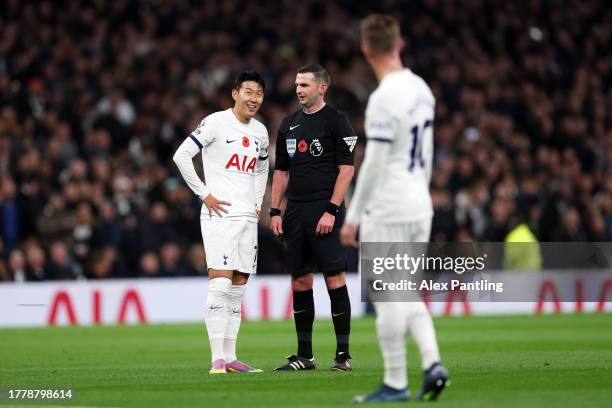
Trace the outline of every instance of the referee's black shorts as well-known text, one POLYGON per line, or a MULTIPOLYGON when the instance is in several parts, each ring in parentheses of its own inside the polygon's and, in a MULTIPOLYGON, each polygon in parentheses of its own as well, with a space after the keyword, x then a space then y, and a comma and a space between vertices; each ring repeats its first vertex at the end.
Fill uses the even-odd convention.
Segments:
POLYGON ((286 267, 288 272, 297 277, 313 272, 321 272, 327 274, 333 274, 345 271, 347 267, 345 249, 340 242, 339 232, 344 220, 346 211, 344 205, 341 206, 340 211, 335 218, 335 222, 331 233, 324 235, 317 235, 315 229, 330 200, 324 199, 320 200, 303 202, 289 200, 283 222, 286 267))

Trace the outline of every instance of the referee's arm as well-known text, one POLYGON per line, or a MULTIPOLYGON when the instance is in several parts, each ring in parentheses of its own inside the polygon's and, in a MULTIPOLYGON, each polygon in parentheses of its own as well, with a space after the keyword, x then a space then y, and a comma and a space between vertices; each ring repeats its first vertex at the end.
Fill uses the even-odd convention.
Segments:
POLYGON ((354 174, 354 144, 351 146, 348 142, 349 139, 357 139, 356 134, 345 115, 341 114, 337 118, 333 123, 333 133, 335 137, 336 147, 336 163, 339 170, 330 201, 337 206, 340 206, 344 199, 346 192, 354 174))
MULTIPOLYGON (((342 203, 346 192, 354 174, 354 165, 338 165, 339 171, 334 187, 334 188, 330 202, 338 206, 342 203)), ((336 217, 328 212, 324 212, 317 225, 316 234, 322 235, 331 233, 336 217)))
POLYGON ((349 185, 354 175, 354 165, 338 165, 339 171, 335 184, 331 199, 330 200, 334 205, 340 206, 344 198, 349 185))
MULTIPOLYGON (((354 158, 353 147, 349 145, 348 141, 354 137, 356 141, 355 133, 346 116, 340 115, 334 123, 332 131, 335 137, 336 143, 336 162, 339 170, 330 201, 335 206, 339 207, 344 200, 345 194, 352 179, 354 174, 354 158)), ((332 232, 335 220, 335 216, 326 211, 319 220, 316 231, 317 234, 328 234, 332 232)))

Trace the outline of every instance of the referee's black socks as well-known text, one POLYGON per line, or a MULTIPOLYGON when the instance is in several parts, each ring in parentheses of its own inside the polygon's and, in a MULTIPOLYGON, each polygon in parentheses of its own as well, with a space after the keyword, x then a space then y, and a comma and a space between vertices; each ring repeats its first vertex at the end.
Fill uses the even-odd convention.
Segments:
POLYGON ((347 286, 345 285, 336 289, 328 290, 330 299, 332 316, 337 342, 336 354, 341 353, 349 354, 349 341, 351 317, 351 310, 350 299, 348 293, 347 286))
POLYGON ((313 357, 312 348, 312 331, 315 312, 313 293, 313 289, 310 289, 305 291, 293 292, 293 305, 294 317, 298 343, 298 356, 310 359, 313 357))

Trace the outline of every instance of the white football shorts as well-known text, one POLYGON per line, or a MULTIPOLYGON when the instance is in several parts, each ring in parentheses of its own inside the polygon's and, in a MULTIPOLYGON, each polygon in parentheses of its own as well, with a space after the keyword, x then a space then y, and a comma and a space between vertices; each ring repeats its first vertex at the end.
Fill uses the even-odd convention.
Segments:
MULTIPOLYGON (((430 236, 432 218, 427 218, 410 222, 386 223, 376 219, 364 217, 360 225, 360 239, 362 243, 370 242, 373 243, 396 243, 389 247, 389 253, 385 254, 380 254, 377 256, 382 256, 395 257, 395 253, 408 254, 417 257, 426 251, 430 236)), ((410 302, 421 301, 416 292, 386 291, 383 296, 379 293, 372 298, 375 305, 380 302, 410 302)), ((401 271, 397 270, 392 272, 393 280, 399 281, 403 279, 410 280, 415 280, 422 279, 421 271, 409 272, 406 270, 401 271)), ((377 313, 380 313, 377 307, 377 313)))
POLYGON ((225 270, 233 270, 244 273, 251 274, 256 273, 257 265, 257 248, 258 242, 257 227, 258 225, 256 221, 243 220, 214 219, 201 219, 201 228, 208 269, 225 270))
POLYGON ((375 219, 364 217, 360 226, 360 240, 363 242, 394 242, 403 243, 422 242, 429 242, 431 229, 432 219, 429 217, 418 221, 398 223, 385 223, 375 219))

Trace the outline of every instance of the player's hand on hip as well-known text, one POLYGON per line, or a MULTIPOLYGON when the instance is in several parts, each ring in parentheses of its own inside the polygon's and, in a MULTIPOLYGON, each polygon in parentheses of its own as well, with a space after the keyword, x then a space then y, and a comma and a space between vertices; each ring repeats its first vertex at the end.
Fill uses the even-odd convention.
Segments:
POLYGON ((358 226, 351 224, 344 224, 340 231, 340 240, 343 246, 347 246, 358 247, 358 242, 356 238, 357 236, 358 226))
POLYGON ((209 214, 211 217, 213 212, 220 217, 222 217, 222 212, 227 214, 228 210, 223 207, 226 206, 231 206, 231 203, 217 199, 211 193, 202 200, 208 209, 209 214))
POLYGON ((270 227, 274 235, 278 237, 282 235, 283 234, 282 223, 282 218, 280 215, 276 215, 271 217, 270 223, 270 227))
POLYGON ((321 217, 317 225, 316 232, 317 235, 325 235, 331 233, 332 230, 334 225, 335 218, 336 217, 327 212, 326 211, 321 217))

